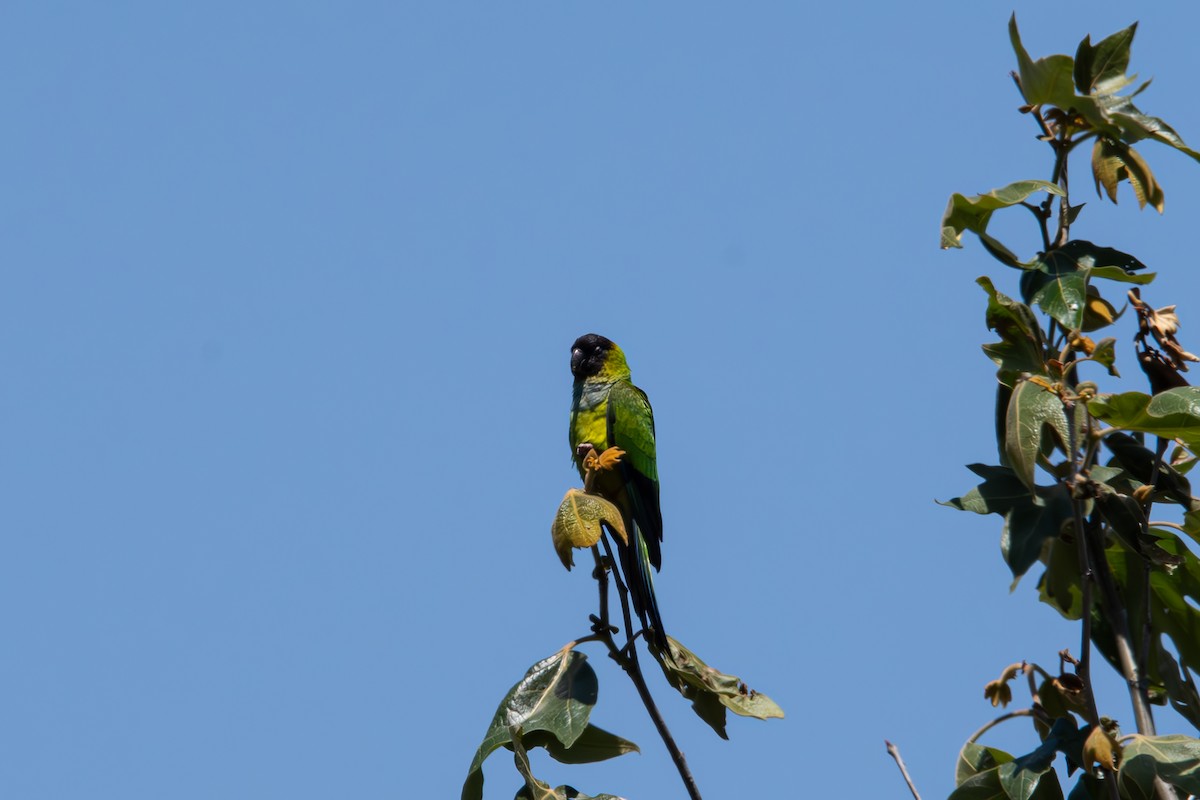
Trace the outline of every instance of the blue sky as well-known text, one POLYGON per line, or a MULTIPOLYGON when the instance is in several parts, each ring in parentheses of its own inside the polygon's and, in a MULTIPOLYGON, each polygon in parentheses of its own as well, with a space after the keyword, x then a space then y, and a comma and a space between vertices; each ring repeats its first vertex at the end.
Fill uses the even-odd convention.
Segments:
MULTIPOLYGON (((948 793, 960 743, 992 714, 981 688, 1008 663, 1078 648, 1076 629, 1036 602, 1033 575, 1011 595, 996 523, 935 506, 973 484, 962 464, 995 459, 980 273, 1011 290, 1014 278, 971 241, 964 252, 938 252, 938 221, 948 196, 1048 174, 1048 162, 1007 74, 1014 66, 1005 26, 1013 6, 994 3, 842 4, 322 3, 10 3, 0 12, 1 274, 0 618, 6 646, 0 665, 0 795, 24 798, 455 797, 497 702, 529 665, 587 630, 595 590, 585 571, 564 572, 550 546, 549 523, 562 493, 576 482, 566 442, 570 341, 591 330, 618 340, 656 411, 666 527, 660 605, 671 632, 709 661, 769 694, 789 712, 786 721, 733 720, 722 742, 653 674, 652 685, 706 797, 905 795, 882 740, 896 741, 926 798, 948 793)), ((1140 104, 1198 144, 1196 9, 1018 2, 1014 7, 1031 53, 1065 52, 1140 19, 1132 69, 1155 80, 1140 104)), ((1096 202, 1083 160, 1076 166, 1081 236, 1134 253, 1159 273, 1151 303, 1179 302, 1185 346, 1200 332, 1193 226, 1200 213, 1200 168, 1166 147, 1144 149, 1166 190, 1166 215, 1138 211, 1126 186, 1117 209, 1096 202)), ((644 753, 586 768, 534 760, 541 778, 635 798, 682 796, 671 766, 624 675, 592 649, 601 687, 594 722, 641 744, 644 753)), ((506 757, 487 763, 487 797, 510 797, 520 783, 506 757)), ((1023 219, 998 221, 1012 247, 1031 255, 1037 241, 1023 219)), ((1116 682, 1102 687, 1101 712, 1131 718, 1116 682)), ((1123 319, 1118 352, 1131 388, 1140 388, 1123 319)), ((990 742, 1032 747, 1032 732, 1016 725, 990 742)))

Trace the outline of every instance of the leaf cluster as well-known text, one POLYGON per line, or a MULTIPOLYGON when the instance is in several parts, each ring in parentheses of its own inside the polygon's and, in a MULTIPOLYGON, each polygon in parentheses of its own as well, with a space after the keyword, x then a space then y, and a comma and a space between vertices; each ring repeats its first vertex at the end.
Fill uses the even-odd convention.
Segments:
POLYGON ((766 695, 751 689, 736 676, 724 674, 710 666, 672 637, 668 635, 669 653, 660 654, 658 660, 668 682, 686 699, 690 700, 694 711, 703 720, 723 739, 728 739, 725 727, 727 709, 741 716, 764 719, 785 717, 783 710, 766 695))
MULTIPOLYGON (((513 751, 515 763, 525 782, 522 792, 538 800, 589 799, 569 786, 550 787, 532 775, 528 755, 529 749, 542 748, 555 760, 569 764, 597 762, 640 750, 635 744, 591 724, 589 718, 598 696, 598 680, 585 655, 570 648, 565 648, 530 667, 523 678, 509 690, 501 702, 473 759, 461 795, 462 800, 481 800, 484 781, 482 767, 487 757, 502 747, 513 751)), ((614 796, 601 793, 595 800, 614 796)))
POLYGON ((1131 735, 1119 741, 1111 724, 1077 728, 1071 719, 1058 718, 1039 746, 1028 754, 1018 756, 970 740, 960 751, 956 767, 956 787, 949 800, 1060 800, 1065 796, 1058 775, 1052 768, 1057 756, 1063 756, 1071 773, 1079 772, 1078 780, 1069 797, 1075 800, 1106 796, 1106 780, 1116 781, 1118 797, 1128 800, 1152 800, 1157 797, 1155 779, 1190 795, 1200 794, 1200 740, 1182 735, 1158 736, 1131 735), (1092 767, 1105 764, 1113 778, 1102 778, 1092 767))
POLYGON ((1152 309, 1139 294, 1155 277, 1136 256, 1070 235, 1083 206, 1071 204, 1067 160, 1077 144, 1093 139, 1092 170, 1096 188, 1115 203, 1118 182, 1129 182, 1140 204, 1162 209, 1162 188, 1133 144, 1150 139, 1200 159, 1168 124, 1142 112, 1131 102, 1150 82, 1123 96, 1137 78, 1127 74, 1135 24, 1094 44, 1086 37, 1072 56, 1029 57, 1012 18, 1009 31, 1018 66, 1013 78, 1053 157, 1050 180, 1022 180, 977 196, 952 195, 942 220, 942 247, 962 247, 962 234, 972 231, 989 254, 1018 273, 1016 297, 1004 294, 988 276, 977 279, 986 296, 985 324, 999 339, 981 347, 996 366, 997 392, 994 418, 999 463, 969 466, 981 481, 964 495, 942 503, 955 509, 1002 517, 1001 552, 1016 582, 1040 564, 1039 599, 1082 627, 1080 660, 1061 653, 1063 669, 1054 678, 1035 665, 1015 664, 984 690, 992 705, 1011 703, 1010 681, 1021 674, 1029 675, 1031 706, 1000 718, 1033 717, 1040 744, 1018 757, 970 740, 960 755, 954 798, 1062 798, 1063 790, 1051 765, 1062 754, 1070 774, 1080 771, 1071 798, 1162 798, 1168 785, 1195 795, 1200 787, 1200 739, 1155 735, 1151 704, 1168 704, 1200 729, 1200 560, 1192 549, 1200 542, 1200 499, 1194 497, 1187 475, 1200 451, 1200 391, 1182 376, 1193 357, 1175 337, 1180 324, 1174 306, 1152 309), (1116 337, 1102 335, 1126 313, 1104 296, 1119 283, 1139 321, 1134 343, 1139 366, 1150 382, 1150 391, 1101 392, 1095 381, 1118 378, 1116 337), (1122 738, 1114 723, 1100 715, 1088 672, 1093 647, 1129 682, 1138 734, 1122 738), (1026 260, 987 232, 994 212, 1019 206, 1032 213, 1043 248, 1026 260), (1154 519, 1155 507, 1175 507, 1181 522, 1154 519))

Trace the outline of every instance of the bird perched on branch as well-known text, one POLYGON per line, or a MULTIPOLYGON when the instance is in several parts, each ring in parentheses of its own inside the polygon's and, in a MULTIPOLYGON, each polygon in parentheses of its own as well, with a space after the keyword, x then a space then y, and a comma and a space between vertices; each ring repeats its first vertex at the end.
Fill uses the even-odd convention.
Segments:
POLYGON ((646 393, 633 384, 624 353, 613 341, 596 334, 587 334, 576 339, 571 350, 571 370, 574 377, 570 429, 571 455, 582 476, 585 472, 583 460, 590 444, 598 454, 613 446, 625 451, 614 469, 604 471, 595 477, 594 490, 619 508, 630 540, 627 544, 614 536, 621 568, 635 610, 643 626, 652 629, 651 642, 662 651, 667 651, 667 640, 655 598, 651 569, 660 570, 662 530, 653 412, 646 393))

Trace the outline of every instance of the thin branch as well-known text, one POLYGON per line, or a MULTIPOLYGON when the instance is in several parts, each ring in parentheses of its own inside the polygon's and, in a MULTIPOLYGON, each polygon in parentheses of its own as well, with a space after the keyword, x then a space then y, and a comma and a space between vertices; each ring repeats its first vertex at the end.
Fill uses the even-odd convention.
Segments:
POLYGON ((895 761, 907 785, 915 800, 922 800, 907 770, 897 746, 885 739, 887 751, 895 761))
MULTIPOLYGON (((1082 510, 1082 500, 1072 496, 1073 523, 1082 593, 1082 625, 1080 657, 1075 669, 1077 676, 1083 681, 1088 721, 1092 725, 1099 725, 1099 715, 1090 679, 1092 608, 1092 586, 1093 574, 1082 510)), ((1080 465, 1078 459, 1078 431, 1077 416, 1079 403, 1070 400, 1067 404, 1069 436, 1068 450, 1070 467, 1068 488, 1073 489, 1074 482, 1080 473, 1080 465)))
POLYGON ((986 732, 997 725, 1011 719, 1021 717, 1030 717, 1034 715, 1033 708, 1025 708, 1006 713, 992 720, 984 725, 969 737, 967 741, 970 743, 974 743, 986 732))
MULTIPOLYGON (((1143 559, 1143 585, 1142 602, 1144 611, 1137 665, 1140 676, 1147 674, 1148 669, 1150 645, 1152 637, 1151 585, 1150 581, 1151 565, 1148 559, 1143 559)), ((1150 491, 1146 492, 1146 500, 1142 508, 1145 520, 1149 520, 1155 493, 1163 465, 1163 460, 1171 440, 1157 436, 1156 452, 1151 475, 1150 491)), ((1146 522, 1142 532, 1148 534, 1150 525, 1146 522)))
POLYGON ((1050 240, 1048 228, 1046 224, 1048 217, 1048 209, 1044 207, 1023 200, 1020 204, 1031 211, 1037 220, 1041 232, 1043 243, 1043 251, 1050 250, 1050 240))
MULTIPOLYGON (((616 584, 626 628, 626 647, 618 647, 612 635, 611 628, 606 626, 602 631, 596 631, 609 649, 609 654, 622 668, 633 682, 642 701, 674 763, 691 800, 702 800, 698 787, 682 752, 677 745, 653 699, 641 670, 632 626, 628 590, 614 568, 613 579, 616 584)), ((603 535, 602 540, 609 564, 616 563, 608 537, 603 535)), ((598 547, 592 546, 598 570, 607 573, 601 560, 598 547)), ((607 610, 603 609, 601 620, 606 619, 607 610)))
POLYGON ((581 644, 593 641, 603 641, 603 635, 599 633, 592 633, 573 640, 563 647, 566 649, 574 648, 581 644))
POLYGON ((1147 688, 1139 673, 1130 638, 1128 620, 1126 612, 1102 549, 1095 558, 1094 565, 1097 582, 1102 594, 1102 602, 1111 627, 1121 673, 1127 683, 1138 732, 1147 735, 1155 735, 1155 725, 1149 704, 1147 688))
POLYGON ((1059 204, 1058 230, 1054 246, 1061 247, 1069 240, 1070 216, 1068 170, 1068 155, 1071 149, 1066 145, 1067 139, 1061 137, 1055 142, 1057 182, 1063 191, 1059 204))
POLYGON ((1023 666, 1023 671, 1027 679, 1028 686, 1032 701, 1036 704, 1041 704, 1041 700, 1037 688, 1035 676, 1035 670, 1044 673, 1036 664, 1025 663, 1023 666))

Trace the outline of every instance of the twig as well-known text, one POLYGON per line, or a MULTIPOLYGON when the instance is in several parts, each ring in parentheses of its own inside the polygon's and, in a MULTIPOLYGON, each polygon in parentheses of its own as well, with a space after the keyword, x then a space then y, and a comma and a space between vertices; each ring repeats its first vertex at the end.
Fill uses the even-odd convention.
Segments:
POLYGON ((1041 704, 1041 700, 1037 688, 1035 676, 1035 670, 1040 671, 1045 674, 1036 664, 1031 664, 1025 663, 1023 666, 1023 671, 1027 678, 1028 686, 1032 701, 1037 704, 1041 704))
MULTIPOLYGON (((1068 488, 1072 490, 1072 503, 1073 523, 1082 588, 1082 616, 1081 653, 1079 662, 1076 666, 1076 675, 1083 683, 1088 722, 1093 726, 1099 725, 1100 718, 1090 676, 1092 612, 1092 584, 1094 570, 1107 565, 1102 546, 1093 567, 1091 548, 1088 541, 1088 529, 1083 518, 1082 499, 1074 495, 1075 482, 1089 464, 1079 464, 1078 423, 1079 403, 1073 400, 1066 403, 1069 429, 1069 463, 1068 488)), ((1104 767, 1105 783, 1110 800, 1119 800, 1115 771, 1104 767)), ((1083 413, 1088 413, 1085 405, 1083 413)))
POLYGON ((1138 732, 1147 735, 1155 735, 1155 726, 1148 700, 1147 689, 1138 669, 1130 638, 1128 619, 1114 580, 1101 550, 1095 560, 1095 571, 1105 610, 1110 623, 1121 673, 1127 683, 1138 732))
POLYGON ((1061 247, 1069 240, 1070 216, 1068 172, 1068 155, 1070 151, 1065 135, 1057 139, 1054 144, 1056 156, 1056 171, 1058 175, 1056 182, 1063 188, 1063 194, 1060 198, 1058 228, 1054 246, 1061 247))
MULTIPOLYGON (((1150 577, 1151 573, 1151 565, 1149 559, 1143 559, 1143 590, 1142 594, 1143 612, 1141 638, 1137 662, 1139 675, 1147 675, 1152 634, 1152 610, 1151 606, 1152 594, 1150 577)), ((1146 500, 1143 506, 1144 521, 1141 533, 1149 534, 1149 519, 1161 471, 1164 467, 1163 461, 1170 440, 1158 436, 1155 458, 1151 475, 1150 490, 1146 495, 1146 500)))
MULTIPOLYGON (((1082 500, 1072 496, 1073 523, 1082 593, 1082 627, 1080 657, 1074 672, 1083 681, 1088 721, 1092 725, 1099 725, 1099 715, 1090 679, 1092 607, 1092 587, 1093 573, 1082 508, 1082 500)), ((1079 408, 1077 401, 1071 401, 1067 403, 1069 437, 1068 447, 1070 468, 1068 489, 1073 489, 1073 484, 1082 469, 1078 460, 1078 434, 1077 415, 1079 408)))
MULTIPOLYGON (((702 800, 698 787, 682 752, 677 745, 652 697, 639 664, 629 605, 628 591, 614 569, 613 575, 622 609, 627 642, 624 648, 618 647, 612 635, 612 629, 607 625, 597 632, 609 649, 609 654, 629 676, 672 759, 691 800, 702 800)), ((607 570, 603 566, 598 548, 594 545, 592 549, 597 565, 597 572, 603 573, 604 577, 598 577, 603 586, 607 586, 607 570)), ((603 535, 602 540, 609 563, 616 564, 608 537, 603 535)), ((606 588, 601 589, 605 607, 601 610, 601 621, 607 620, 607 609, 606 588)))
POLYGON ((1033 716, 1033 712, 1032 708, 1025 708, 1006 713, 988 722, 972 734, 967 741, 973 743, 978 740, 981 736, 993 727, 1008 720, 1019 717, 1028 717, 1033 716))
POLYGON ((895 761, 907 785, 915 800, 922 800, 906 768, 897 746, 885 739, 887 751, 895 761))

